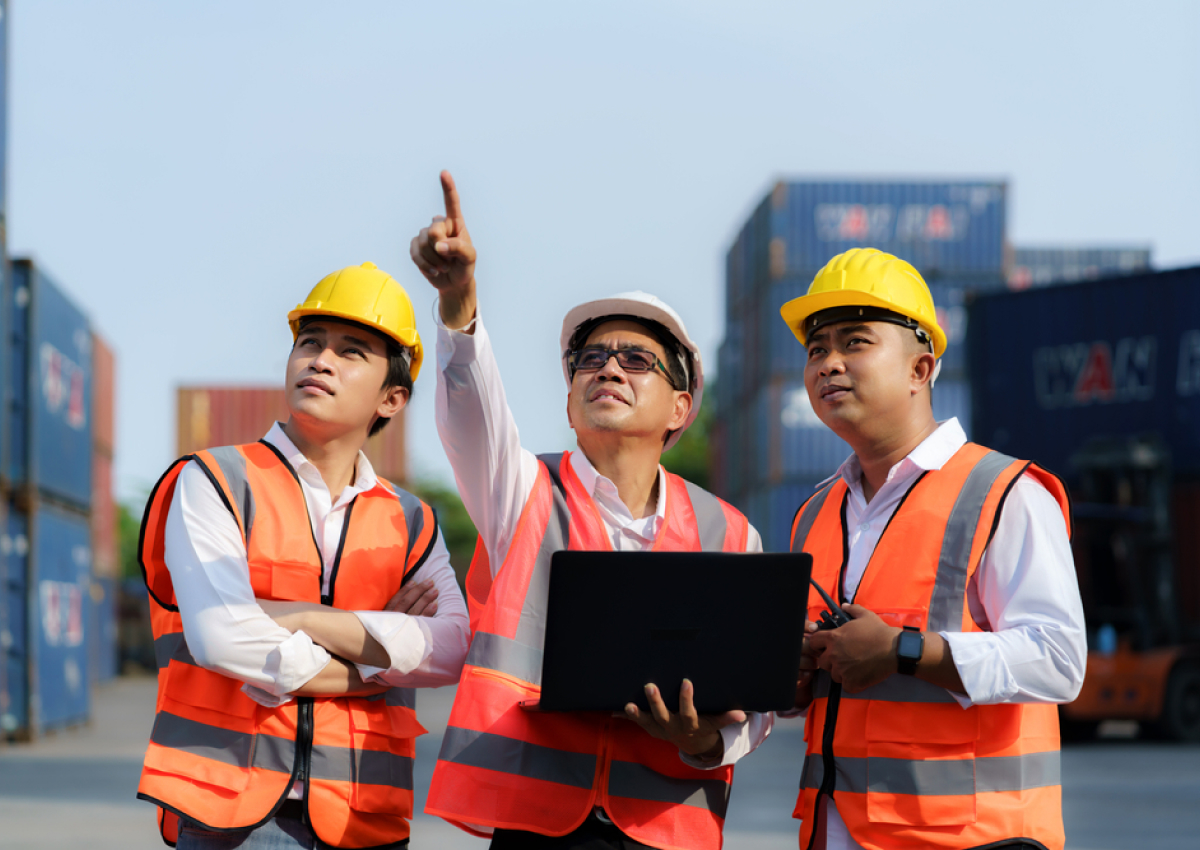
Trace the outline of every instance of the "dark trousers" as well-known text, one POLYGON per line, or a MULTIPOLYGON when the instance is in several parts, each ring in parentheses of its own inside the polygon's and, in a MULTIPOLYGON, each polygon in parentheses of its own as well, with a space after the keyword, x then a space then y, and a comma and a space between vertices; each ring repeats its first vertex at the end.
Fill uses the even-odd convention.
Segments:
POLYGON ((575 831, 562 836, 549 836, 523 831, 496 829, 490 846, 491 850, 639 850, 650 847, 625 836, 614 824, 602 822, 593 812, 575 831))

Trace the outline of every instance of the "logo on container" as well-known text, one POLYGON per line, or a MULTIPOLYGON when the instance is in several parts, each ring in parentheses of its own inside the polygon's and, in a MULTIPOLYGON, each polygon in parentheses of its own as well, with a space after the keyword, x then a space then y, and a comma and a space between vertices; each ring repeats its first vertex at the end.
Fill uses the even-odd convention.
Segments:
POLYGON ((83 643, 83 594, 80 584, 49 580, 44 580, 39 583, 39 592, 42 614, 41 618, 45 640, 49 646, 77 647, 83 643))
POLYGON ((85 399, 85 376, 83 368, 50 343, 44 342, 40 348, 41 371, 41 389, 48 411, 55 415, 62 414, 70 427, 76 430, 82 430, 87 422, 85 399))
POLYGON ((1085 406, 1100 403, 1144 401, 1153 398, 1156 343, 1154 336, 1120 338, 1112 347, 1107 341, 1049 346, 1034 351, 1034 374, 1036 398, 1040 407, 1050 409, 1085 406))
POLYGON ((970 221, 970 211, 966 205, 922 204, 909 204, 900 207, 898 213, 894 206, 885 204, 817 204, 814 214, 818 238, 824 241, 885 242, 895 241, 912 242, 959 241, 966 238, 970 221))

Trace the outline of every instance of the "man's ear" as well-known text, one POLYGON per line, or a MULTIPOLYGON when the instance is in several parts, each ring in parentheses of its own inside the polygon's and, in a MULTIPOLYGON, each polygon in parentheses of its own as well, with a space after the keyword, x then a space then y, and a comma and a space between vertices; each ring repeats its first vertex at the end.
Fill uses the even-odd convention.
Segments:
POLYGON ((937 361, 932 353, 924 352, 913 359, 910 378, 910 391, 915 394, 928 387, 934 375, 937 361))
POLYGON ((673 431, 683 427, 687 420, 692 408, 693 402, 691 394, 685 391, 677 391, 674 403, 674 408, 672 417, 668 426, 669 430, 673 431))
POLYGON ((410 398, 410 393, 408 389, 398 385, 386 389, 382 400, 378 406, 376 413, 381 418, 392 418, 401 412, 406 406, 410 398))

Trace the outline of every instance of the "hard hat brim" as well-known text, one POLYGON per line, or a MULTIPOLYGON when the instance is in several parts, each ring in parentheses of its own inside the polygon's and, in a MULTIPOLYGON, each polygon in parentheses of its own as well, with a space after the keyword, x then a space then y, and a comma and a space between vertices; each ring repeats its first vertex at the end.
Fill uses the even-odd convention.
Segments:
POLYGON ((845 289, 797 297, 787 302, 779 308, 781 316, 801 344, 807 345, 804 327, 808 318, 817 313, 830 308, 859 306, 880 308, 912 318, 932 338, 935 357, 940 358, 946 349, 947 339, 941 328, 936 325, 931 326, 922 322, 898 305, 861 290, 845 289))

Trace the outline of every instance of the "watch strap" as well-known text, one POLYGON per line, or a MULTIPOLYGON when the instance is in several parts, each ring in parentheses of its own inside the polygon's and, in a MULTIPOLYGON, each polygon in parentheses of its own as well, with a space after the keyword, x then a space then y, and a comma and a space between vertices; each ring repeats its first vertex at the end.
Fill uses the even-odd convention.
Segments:
POLYGON ((925 634, 920 629, 910 626, 904 626, 897 645, 898 673, 906 675, 914 675, 918 664, 923 655, 925 634))

